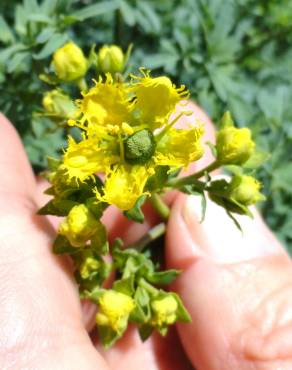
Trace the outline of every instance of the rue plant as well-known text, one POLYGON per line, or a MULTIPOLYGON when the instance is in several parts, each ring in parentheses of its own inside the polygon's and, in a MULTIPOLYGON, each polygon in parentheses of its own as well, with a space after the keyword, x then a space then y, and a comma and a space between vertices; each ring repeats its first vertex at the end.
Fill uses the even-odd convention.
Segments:
POLYGON ((169 209, 162 199, 165 193, 174 189, 201 197, 203 206, 203 220, 207 199, 214 201, 225 209, 239 227, 234 215, 241 214, 252 217, 249 206, 264 199, 260 191, 261 184, 253 177, 244 173, 244 166, 256 156, 255 145, 247 128, 236 128, 228 111, 223 115, 215 143, 209 143, 215 158, 206 168, 184 177, 180 176, 181 171, 204 155, 203 135, 205 126, 197 121, 185 128, 179 128, 176 124, 182 116, 192 114, 187 110, 186 100, 189 94, 185 86, 177 86, 166 76, 152 77, 151 72, 143 68, 136 74, 125 77, 123 73, 127 58, 117 46, 104 46, 97 54, 93 49, 88 59, 77 46, 70 42, 55 52, 52 64, 53 76, 43 76, 48 82, 72 83, 81 88, 81 97, 74 102, 59 85, 45 95, 43 101, 44 113, 54 118, 59 124, 66 125, 68 132, 68 144, 61 159, 49 158, 49 170, 45 174, 51 185, 45 192, 53 197, 38 213, 63 216, 53 247, 54 254, 69 254, 74 262, 76 279, 81 297, 91 300, 98 308, 96 319, 101 341, 107 348, 122 336, 130 322, 135 323, 143 341, 155 330, 165 336, 169 326, 179 321, 188 323, 191 319, 179 296, 173 292, 167 290, 167 286, 179 275, 180 271, 163 269, 158 246, 152 243, 164 235, 169 209), (162 221, 134 244, 127 246, 118 238, 109 246, 106 228, 102 221, 103 212, 110 206, 119 208, 124 216, 135 222, 144 223, 143 204, 150 202, 162 221), (212 170, 228 165, 234 174, 230 180, 212 178, 212 170), (99 74, 89 88, 86 76, 92 62, 99 66, 99 74), (104 284, 110 275, 116 276, 109 289, 104 284), (106 258, 110 253, 111 259, 106 258))

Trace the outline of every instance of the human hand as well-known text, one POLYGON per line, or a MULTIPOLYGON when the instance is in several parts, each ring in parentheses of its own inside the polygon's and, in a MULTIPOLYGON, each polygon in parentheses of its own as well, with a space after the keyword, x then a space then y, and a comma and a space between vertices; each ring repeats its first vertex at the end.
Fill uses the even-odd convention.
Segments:
MULTIPOLYGON (((291 368, 291 314, 290 303, 292 275, 291 261, 257 215, 256 220, 243 222, 244 238, 214 205, 209 203, 205 224, 199 225, 198 220, 198 205, 193 198, 172 195, 173 207, 167 234, 166 255, 168 266, 185 269, 173 287, 180 293, 193 318, 193 324, 180 324, 177 328, 182 344, 194 366, 199 369, 285 369, 291 368)), ((49 219, 34 216, 38 206, 38 189, 19 140, 10 124, 2 116, 0 126, 0 166, 2 175, 0 181, 0 250, 2 261, 0 272, 2 279, 0 291, 1 302, 0 313, 1 326, 0 347, 0 366, 4 369, 109 369, 168 369, 181 370, 191 368, 184 354, 178 338, 173 329, 167 338, 162 340, 156 335, 145 343, 140 343, 133 329, 112 349, 105 353, 94 349, 83 326, 77 291, 72 280, 68 261, 52 255, 50 247, 54 231, 49 219)), ((123 230, 125 239, 129 242, 137 237, 157 220, 149 208, 146 225, 122 224, 121 217, 112 211, 105 216, 112 236, 123 230)), ((91 319, 86 316, 87 326, 91 319)))

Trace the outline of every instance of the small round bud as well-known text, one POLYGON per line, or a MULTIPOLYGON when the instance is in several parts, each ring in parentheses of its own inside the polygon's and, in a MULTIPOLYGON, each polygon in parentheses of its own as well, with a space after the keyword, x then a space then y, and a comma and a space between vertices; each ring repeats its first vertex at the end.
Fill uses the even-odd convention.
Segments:
POLYGON ((155 151, 155 142, 154 137, 151 131, 146 129, 137 132, 133 134, 126 139, 124 143, 125 153, 125 157, 126 161, 132 164, 143 164, 147 162, 153 155, 155 151))
POLYGON ((82 78, 86 74, 87 68, 87 61, 81 49, 77 45, 72 42, 68 42, 62 47, 56 50, 53 56, 53 61, 52 63, 56 74, 60 80, 65 81, 71 81, 76 80, 82 78))
POLYGON ((261 184, 254 177, 245 175, 237 175, 239 176, 234 176, 230 184, 229 195, 230 199, 235 201, 246 206, 254 204, 265 199, 264 195, 260 193, 261 184))
POLYGON ((243 165, 251 156, 254 153, 255 145, 251 137, 251 131, 247 128, 241 128, 241 129, 231 126, 227 126, 219 130, 217 134, 216 146, 217 154, 217 159, 220 163, 225 164, 243 165))
POLYGON ((84 204, 80 204, 73 207, 64 221, 60 224, 59 231, 60 234, 65 236, 70 241, 71 245, 75 247, 79 247, 84 246, 87 241, 94 235, 97 230, 99 226, 99 221, 95 219, 94 215, 90 211, 84 204))
POLYGON ((133 299, 129 296, 125 294, 112 290, 106 290, 99 299, 99 307, 100 309, 96 316, 96 323, 101 326, 108 326, 112 328, 116 333, 120 334, 126 329, 128 321, 129 316, 131 312, 135 307, 135 303, 133 299))
POLYGON ((154 325, 160 326, 173 324, 176 320, 177 318, 177 314, 178 304, 175 298, 171 295, 168 295, 163 298, 152 301, 151 306, 151 307, 153 311, 153 320, 152 320, 154 325))
POLYGON ((101 47, 98 53, 98 64, 99 68, 103 73, 107 73, 107 72, 111 73, 122 72, 124 68, 125 62, 125 57, 121 48, 115 45, 103 45, 105 46, 101 47))
POLYGON ((67 118, 74 116, 75 108, 73 101, 71 100, 69 96, 65 94, 61 91, 57 89, 53 90, 45 93, 42 100, 42 104, 47 113, 48 113, 62 117, 67 118))

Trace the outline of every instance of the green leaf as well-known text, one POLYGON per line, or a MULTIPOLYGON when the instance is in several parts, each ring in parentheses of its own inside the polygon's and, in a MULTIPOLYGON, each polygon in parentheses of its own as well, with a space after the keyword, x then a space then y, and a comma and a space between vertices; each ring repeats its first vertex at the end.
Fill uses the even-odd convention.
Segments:
POLYGON ((119 7, 119 2, 116 0, 109 0, 107 1, 103 1, 96 4, 89 5, 83 8, 72 13, 71 12, 71 16, 79 20, 79 21, 83 21, 89 18, 95 17, 109 12, 113 12, 115 10, 119 7))
POLYGON ((28 61, 30 57, 30 53, 25 51, 21 52, 19 52, 13 55, 13 56, 10 60, 7 65, 7 72, 10 73, 11 73, 17 70, 20 66, 23 67, 22 65, 27 58, 28 61))
POLYGON ((145 222, 144 221, 144 214, 141 208, 142 206, 145 202, 147 198, 147 196, 145 195, 141 195, 136 202, 134 207, 132 209, 125 211, 124 210, 124 215, 129 219, 136 222, 141 223, 145 222))
POLYGON ((1 29, 0 36, 0 41, 1 41, 6 44, 8 44, 14 42, 15 39, 12 31, 6 21, 3 17, 4 16, 0 15, 0 31, 1 29))
POLYGON ((136 22, 136 12, 134 8, 129 5, 127 1, 123 0, 121 0, 120 3, 120 9, 124 22, 129 26, 134 26, 134 25, 136 22))
POLYGON ((33 58, 37 60, 45 59, 46 58, 50 56, 56 49, 60 47, 68 40, 68 36, 65 34, 56 33, 51 37, 43 47, 39 53, 33 54, 33 58))

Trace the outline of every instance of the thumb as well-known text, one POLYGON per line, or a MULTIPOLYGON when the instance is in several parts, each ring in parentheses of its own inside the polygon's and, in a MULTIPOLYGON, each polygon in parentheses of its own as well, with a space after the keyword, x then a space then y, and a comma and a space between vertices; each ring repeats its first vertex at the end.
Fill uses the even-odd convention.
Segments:
POLYGON ((192 325, 178 324, 178 331, 183 345, 195 368, 204 370, 215 369, 292 369, 292 263, 287 254, 256 212, 254 221, 242 216, 239 220, 243 230, 243 235, 238 231, 226 215, 224 209, 209 201, 205 222, 199 223, 200 202, 193 196, 180 195, 173 206, 168 228, 166 256, 168 266, 184 270, 173 287, 181 296, 192 317, 192 325))

